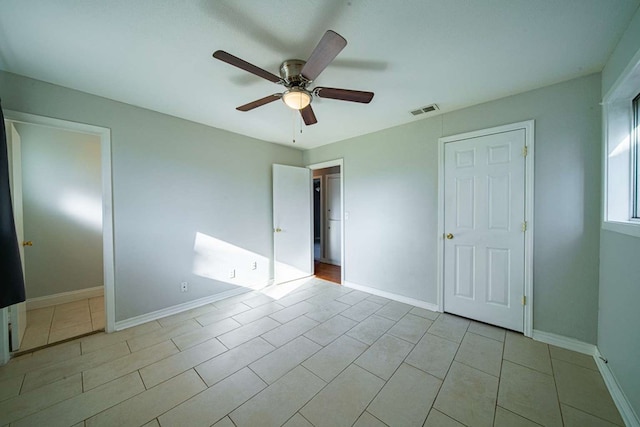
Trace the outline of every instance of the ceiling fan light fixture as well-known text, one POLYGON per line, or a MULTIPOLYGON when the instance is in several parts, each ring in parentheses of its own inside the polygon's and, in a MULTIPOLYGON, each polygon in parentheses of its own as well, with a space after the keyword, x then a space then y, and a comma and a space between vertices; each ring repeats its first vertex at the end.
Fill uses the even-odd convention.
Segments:
POLYGON ((308 106, 311 102, 311 94, 307 91, 303 89, 297 88, 291 88, 282 95, 282 99, 285 104, 290 108, 297 110, 301 110, 308 106))

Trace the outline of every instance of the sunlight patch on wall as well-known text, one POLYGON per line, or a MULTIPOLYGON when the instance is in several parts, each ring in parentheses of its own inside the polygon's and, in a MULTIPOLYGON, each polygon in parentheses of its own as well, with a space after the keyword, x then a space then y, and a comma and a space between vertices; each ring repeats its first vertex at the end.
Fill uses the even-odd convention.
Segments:
POLYGON ((252 289, 261 289, 268 284, 269 259, 256 253, 200 232, 195 234, 194 251, 193 273, 201 277, 252 289))
POLYGON ((609 158, 612 158, 628 152, 630 148, 630 136, 626 136, 609 154, 609 158))
POLYGON ((66 193, 61 198, 59 202, 59 209, 67 215, 73 218, 84 225, 94 230, 101 232, 102 230, 102 199, 77 193, 66 193))

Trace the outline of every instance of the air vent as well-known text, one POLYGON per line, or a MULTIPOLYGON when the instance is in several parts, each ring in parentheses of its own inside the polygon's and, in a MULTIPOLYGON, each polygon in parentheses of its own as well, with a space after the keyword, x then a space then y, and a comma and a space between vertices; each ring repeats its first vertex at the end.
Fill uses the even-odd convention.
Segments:
POLYGON ((411 114, 415 116, 426 113, 429 113, 438 110, 438 106, 436 104, 432 104, 412 111, 411 110, 411 114))

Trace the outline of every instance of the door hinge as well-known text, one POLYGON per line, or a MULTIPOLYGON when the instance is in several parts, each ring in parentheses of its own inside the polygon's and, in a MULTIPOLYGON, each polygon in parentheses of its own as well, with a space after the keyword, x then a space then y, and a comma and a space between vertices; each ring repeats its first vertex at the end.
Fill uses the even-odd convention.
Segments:
POLYGON ((527 157, 528 153, 528 146, 525 145, 522 150, 523 157, 527 157))
POLYGON ((527 230, 527 221, 524 221, 522 224, 521 228, 522 232, 526 232, 527 230))
POLYGON ((522 299, 522 304, 523 306, 526 305, 526 296, 523 296, 522 299))

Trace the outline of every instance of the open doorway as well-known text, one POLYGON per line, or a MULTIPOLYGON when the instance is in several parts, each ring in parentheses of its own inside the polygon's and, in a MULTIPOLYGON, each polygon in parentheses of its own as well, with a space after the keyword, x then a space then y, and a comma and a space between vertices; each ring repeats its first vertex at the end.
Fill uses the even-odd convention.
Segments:
POLYGON ((313 215, 314 271, 315 276, 338 284, 342 284, 342 250, 343 246, 342 201, 342 163, 325 166, 320 165, 310 166, 313 170, 313 215))
MULTIPOLYGON (((26 277, 27 302, 21 305, 27 316, 12 316, 19 312, 16 305, 9 308, 8 325, 11 334, 11 352, 27 351, 98 330, 113 331, 113 249, 110 134, 108 129, 16 112, 6 111, 5 123, 9 124, 19 138, 20 157, 12 156, 13 166, 22 170, 13 178, 20 177, 20 193, 24 210, 20 209, 20 225, 24 239, 20 242, 27 250, 23 258, 26 277)), ((12 194, 17 188, 12 186, 12 194)))

